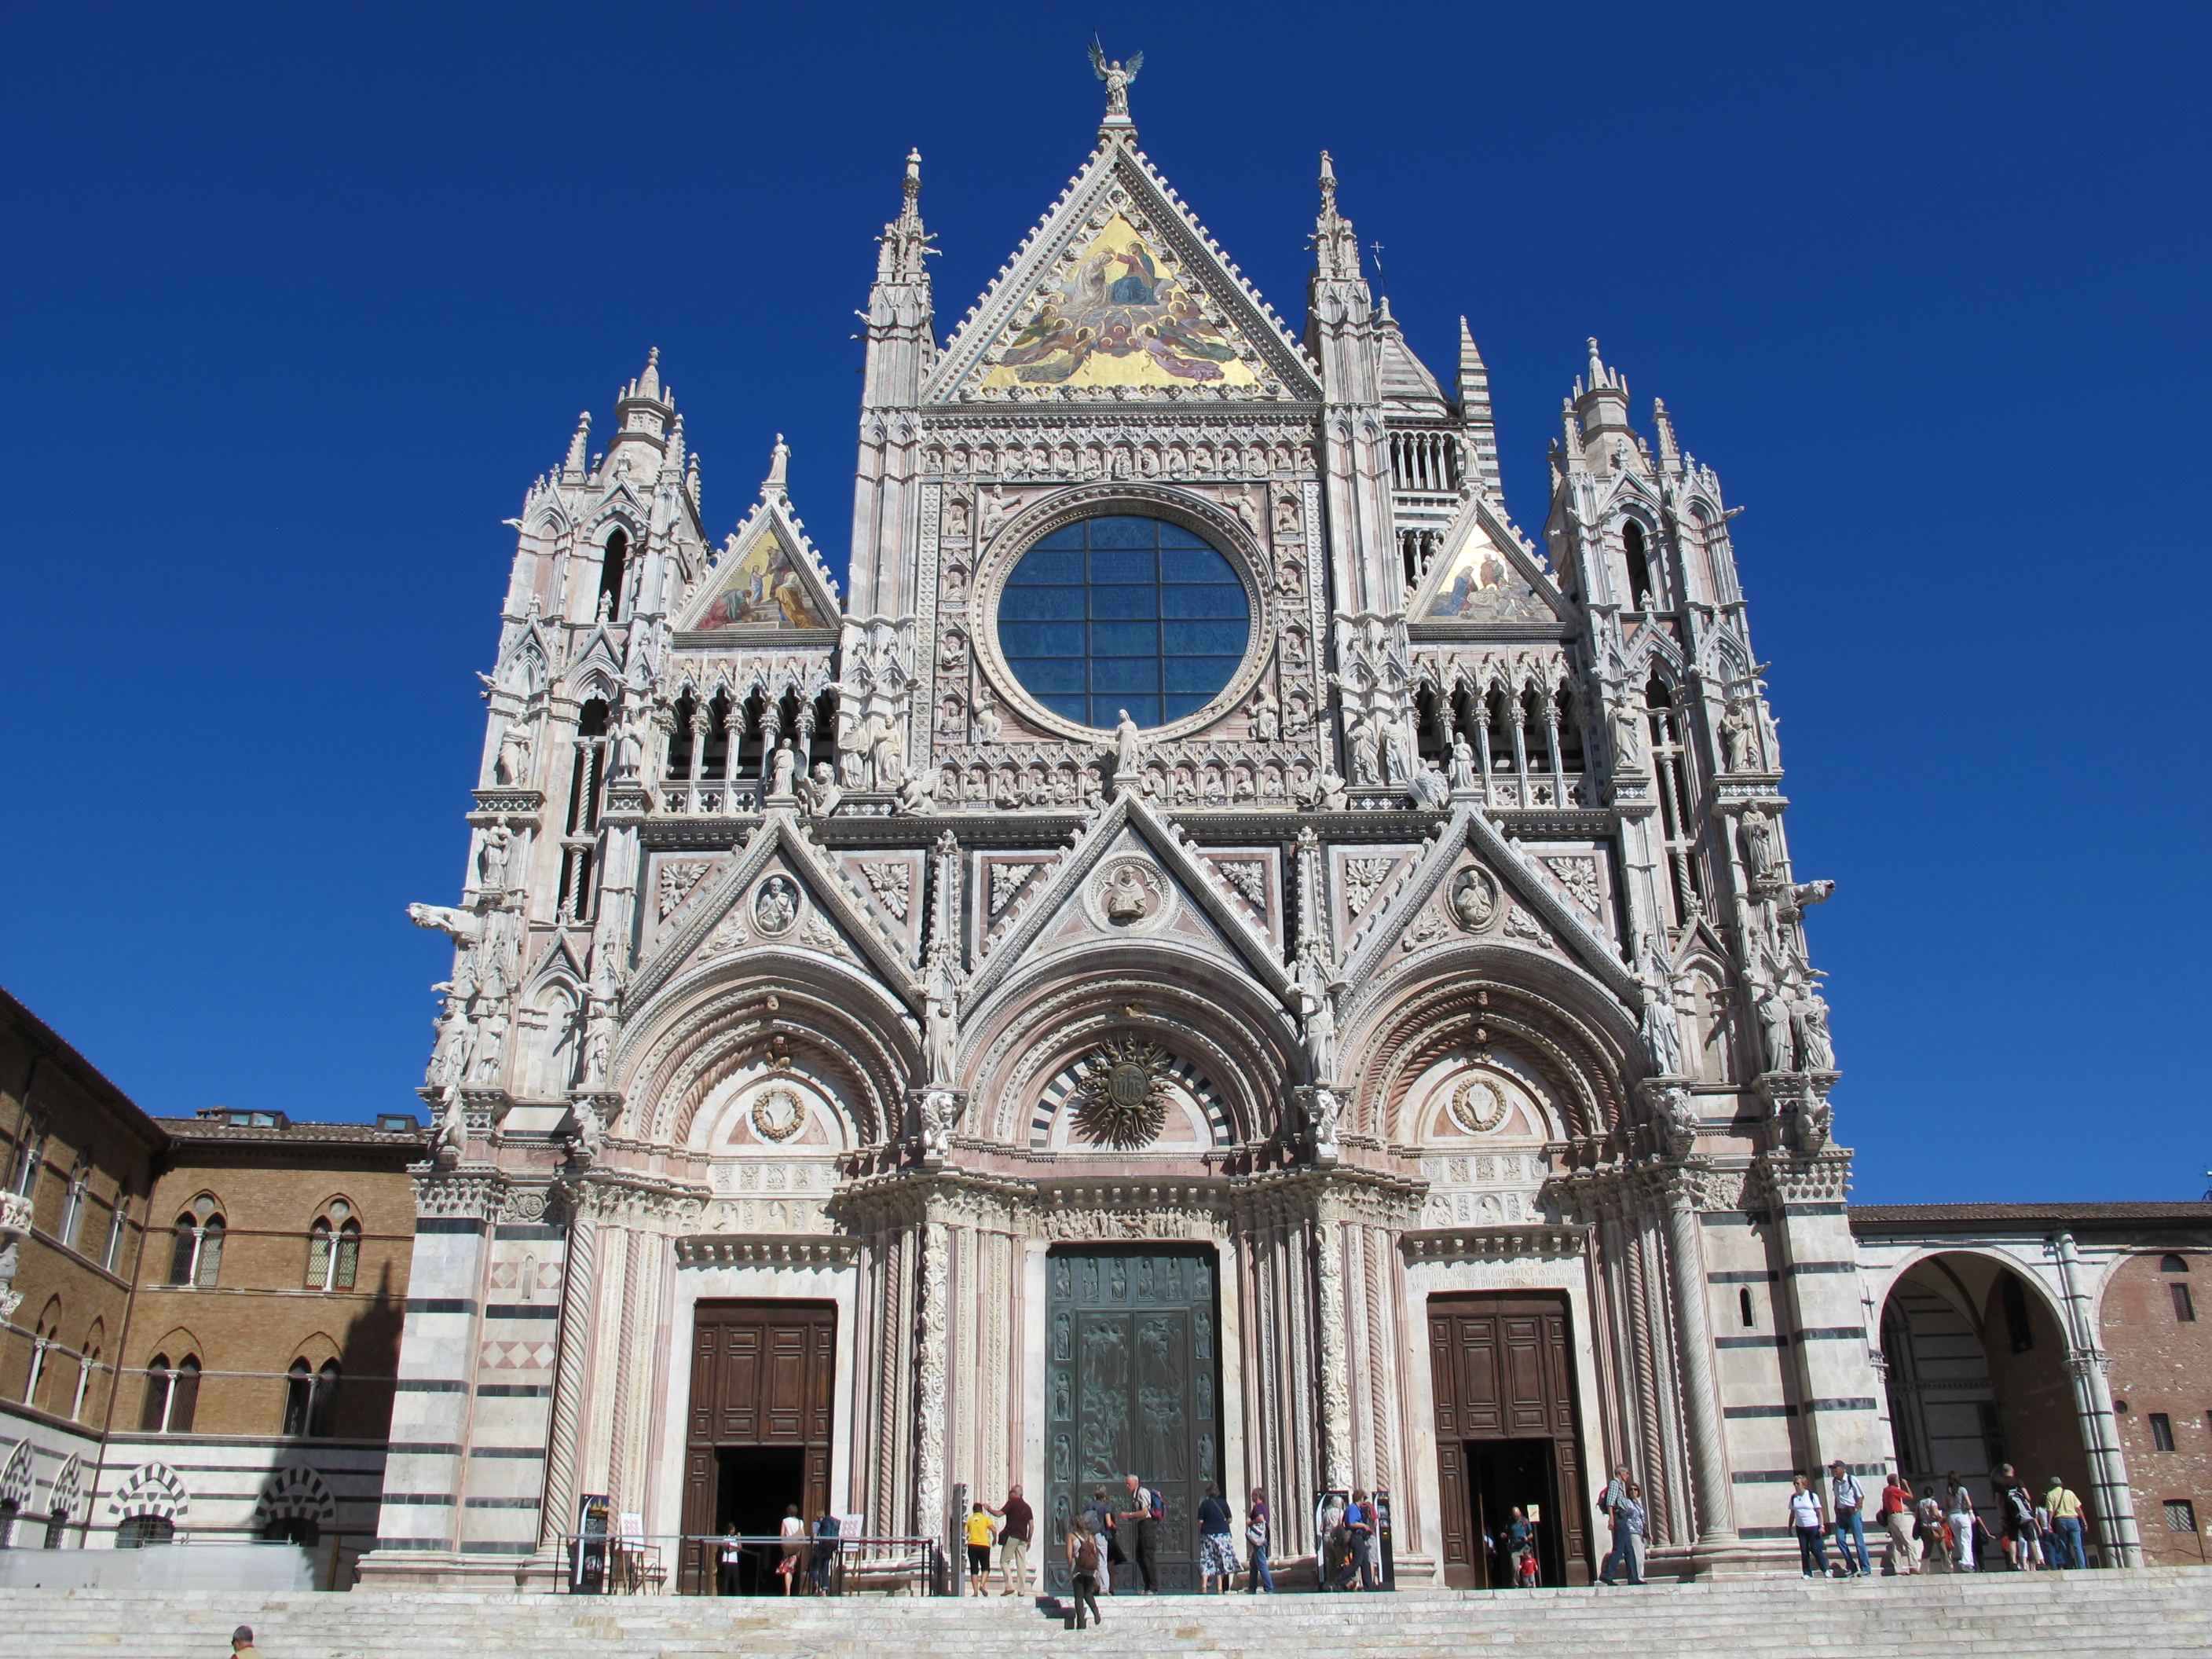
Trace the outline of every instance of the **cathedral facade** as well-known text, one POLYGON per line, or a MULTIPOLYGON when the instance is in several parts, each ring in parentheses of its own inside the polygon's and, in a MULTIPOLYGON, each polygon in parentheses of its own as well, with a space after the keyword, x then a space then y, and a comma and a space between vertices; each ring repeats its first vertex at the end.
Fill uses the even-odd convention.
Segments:
POLYGON ((1395 1571, 1409 1582, 1486 1583, 1484 1533, 1534 1504, 1552 1582, 1586 1580, 1601 1553, 1590 1500, 1606 1467, 1632 1464, 1648 1493, 1655 1568, 1698 1573, 1780 1550, 1788 1473, 1837 1460, 1878 1473, 1888 1445, 1828 1101, 1838 1073, 1803 921, 1829 888, 1792 872, 1778 735, 1750 641, 1720 485, 1654 404, 1648 436, 1595 342, 1550 447, 1552 495, 1533 538, 1506 509, 1484 363, 1467 328, 1448 384, 1419 361, 1370 287, 1325 155, 1304 333, 1286 328, 1137 145, 1117 65, 1097 148, 962 324, 937 330, 915 157, 869 294, 848 591, 839 591, 787 490, 781 444, 757 501, 719 545, 658 357, 623 391, 601 448, 587 419, 520 512, 459 902, 411 910, 456 945, 423 1094, 434 1107, 373 1582, 565 1582, 564 1541, 592 1504, 668 1548, 688 1589, 706 1558, 673 1540, 830 1511, 872 1537, 950 1537, 955 1501, 1026 1488, 1048 1564, 1083 1498, 1133 1471, 1166 1495, 1163 1578, 1195 1588, 1194 1513, 1205 1484, 1270 1494, 1279 1562, 1312 1559, 1317 1506, 1354 1486, 1388 1492, 1395 1571))

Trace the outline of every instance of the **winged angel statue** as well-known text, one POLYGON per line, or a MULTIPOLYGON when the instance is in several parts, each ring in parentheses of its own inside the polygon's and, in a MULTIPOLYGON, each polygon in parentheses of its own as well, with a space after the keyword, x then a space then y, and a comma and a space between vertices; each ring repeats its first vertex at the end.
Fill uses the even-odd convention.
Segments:
POLYGON ((1126 66, 1119 62, 1110 62, 1105 58, 1101 42, 1095 35, 1090 48, 1090 57, 1097 76, 1107 88, 1107 113, 1109 117, 1127 115, 1127 87, 1137 76, 1145 60, 1141 51, 1132 56, 1126 66))

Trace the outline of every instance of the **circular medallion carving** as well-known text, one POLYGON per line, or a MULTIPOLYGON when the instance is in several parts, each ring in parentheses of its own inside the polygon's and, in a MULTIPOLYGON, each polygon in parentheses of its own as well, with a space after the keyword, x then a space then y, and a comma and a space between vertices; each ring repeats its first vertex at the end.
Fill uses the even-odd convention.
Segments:
POLYGON ((1167 1111, 1167 1055, 1158 1046, 1134 1036, 1109 1040, 1085 1060, 1077 1090, 1076 1127, 1091 1142, 1119 1150, 1135 1150, 1152 1142, 1164 1126, 1167 1111))
POLYGON ((1100 871, 1088 890, 1097 917, 1113 932, 1146 932, 1165 919, 1170 905, 1168 884, 1158 868, 1145 859, 1127 857, 1108 862, 1100 871))
POLYGON ((1496 882, 1487 871, 1476 866, 1462 870, 1455 879, 1450 890, 1450 908, 1460 926, 1470 932, 1480 932, 1492 925, 1498 916, 1499 896, 1496 882))
POLYGON ((1451 1097, 1449 1108, 1452 1119, 1469 1133, 1486 1133, 1498 1127, 1510 1109, 1510 1100, 1495 1083, 1486 1078, 1476 1077, 1462 1081, 1451 1097))
POLYGON ((805 1126, 807 1112, 797 1096, 788 1090, 774 1090, 757 1097, 751 1108, 750 1115, 752 1127, 764 1139, 778 1143, 789 1139, 805 1126))
POLYGON ((790 932, 798 920, 801 898, 795 884, 783 875, 775 875, 763 881, 755 891, 752 906, 754 923, 758 932, 766 936, 780 937, 790 932))

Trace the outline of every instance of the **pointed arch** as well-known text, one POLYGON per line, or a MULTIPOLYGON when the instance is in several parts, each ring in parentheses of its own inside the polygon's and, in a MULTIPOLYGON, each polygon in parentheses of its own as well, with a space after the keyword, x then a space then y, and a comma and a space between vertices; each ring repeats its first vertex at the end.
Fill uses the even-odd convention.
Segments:
POLYGON ((1278 1106, 1304 1073, 1296 1029, 1273 992, 1212 957, 1154 939, 1096 942, 1081 955, 1082 971, 1073 974, 1063 952, 1027 964, 1009 975, 963 1018, 960 1073, 969 1091, 968 1133, 1003 1145, 1030 1146, 1040 1112, 1051 1118, 1045 1096, 1073 1066, 1109 1038, 1131 1035, 1158 1044, 1175 1066, 1203 1082, 1202 1109, 1219 1146, 1265 1140, 1278 1127, 1278 1106))
POLYGON ((1588 1140, 1603 1137, 1625 1119, 1632 1080, 1643 1070, 1640 1036, 1623 1006, 1589 977, 1540 952, 1507 943, 1468 940, 1423 951, 1355 1010, 1343 1036, 1344 1049, 1369 1057, 1355 1083, 1348 1128, 1389 1146, 1407 1138, 1401 1113, 1413 1085, 1439 1059, 1474 1044, 1504 1048, 1524 1063, 1550 1091, 1570 1139, 1588 1140))
POLYGON ((872 975, 843 963, 800 951, 752 950, 738 957, 713 958, 654 993, 653 1020, 625 1033, 617 1052, 615 1075, 632 1105, 625 1114, 624 1133, 667 1145, 688 1142, 697 1115, 718 1086, 767 1055, 800 1054, 849 1114, 854 1144, 877 1145, 897 1133, 907 1082, 920 1074, 919 1042, 902 1008, 872 975))

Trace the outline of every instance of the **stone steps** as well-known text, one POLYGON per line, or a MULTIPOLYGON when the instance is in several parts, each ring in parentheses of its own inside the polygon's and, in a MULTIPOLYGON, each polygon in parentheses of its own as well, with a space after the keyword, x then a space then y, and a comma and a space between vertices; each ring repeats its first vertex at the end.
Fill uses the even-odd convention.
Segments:
MULTIPOLYGON (((2212 1656, 2212 1570, 2170 1568, 2070 1574, 1939 1576, 1848 1583, 1771 1578, 1613 1589, 1407 1593, 1394 1596, 1109 1597, 1103 1629, 1083 1639, 1195 1659, 1259 1659, 1321 1650, 1351 1659, 1462 1659, 1472 1650, 1672 1659, 1735 1651, 1802 1659, 2040 1653, 2212 1656)), ((1010 1599, 876 1597, 717 1600, 362 1591, 348 1595, 197 1592, 137 1596, 110 1591, 0 1590, 0 1621, 9 1650, 65 1659, 221 1659, 234 1624, 252 1623, 266 1659, 537 1659, 556 1645, 565 1659, 787 1659, 943 1654, 949 1659, 1032 1659, 1041 1644, 1074 1639, 1035 1604, 1010 1599)))

